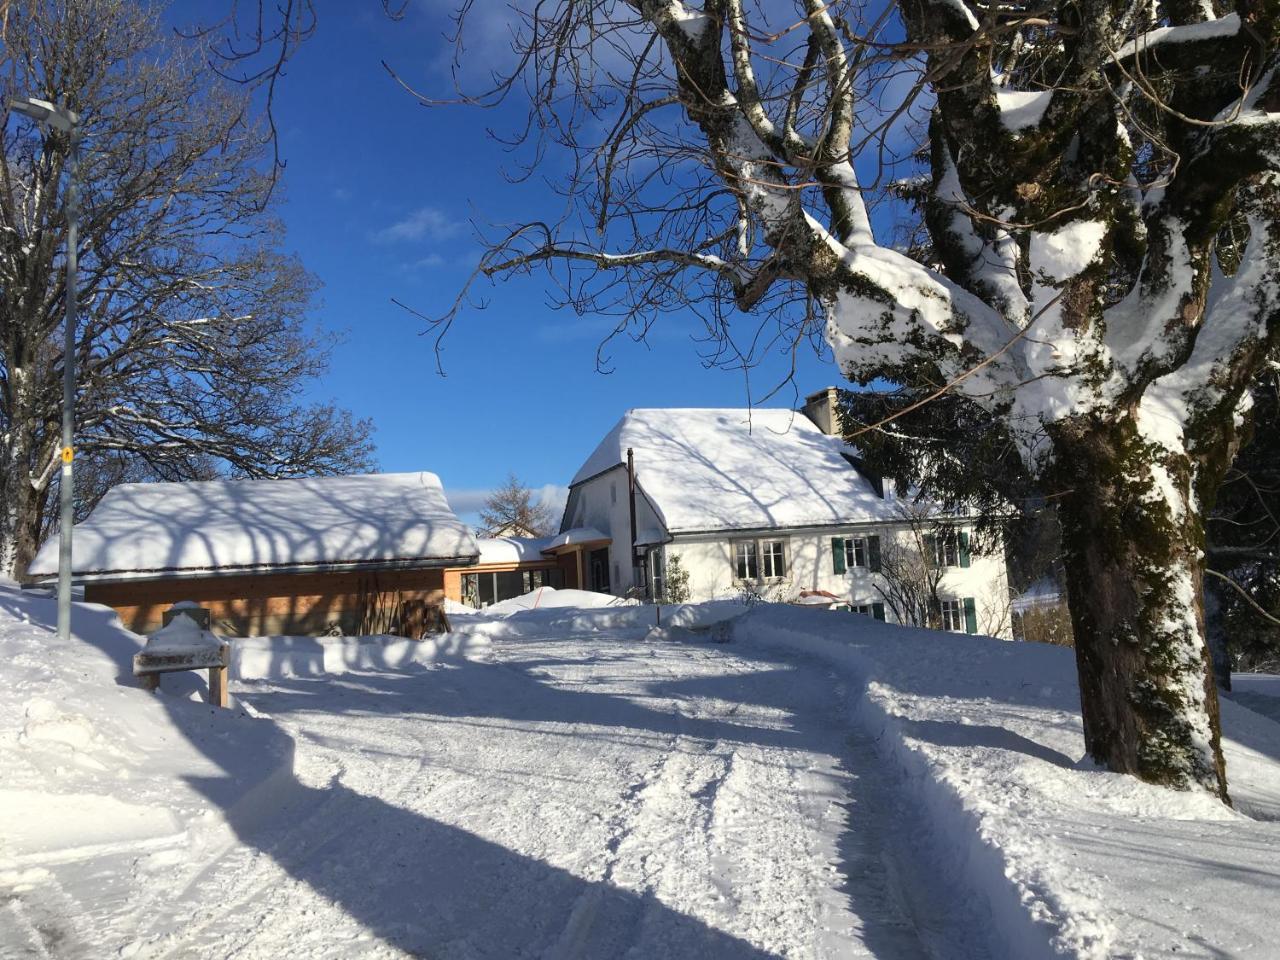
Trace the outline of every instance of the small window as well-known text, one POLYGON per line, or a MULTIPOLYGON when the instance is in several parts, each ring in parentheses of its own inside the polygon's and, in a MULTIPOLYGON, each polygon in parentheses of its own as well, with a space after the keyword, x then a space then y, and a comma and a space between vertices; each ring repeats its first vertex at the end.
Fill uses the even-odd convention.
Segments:
POLYGON ((763 560, 763 574, 765 579, 782 579, 786 574, 785 543, 779 539, 773 541, 765 541, 761 544, 763 560))
POLYGON ((860 604, 850 606, 851 611, 855 613, 869 616, 872 615, 872 610, 871 605, 867 604, 860 604))
POLYGON ((651 595, 653 599, 658 600, 665 599, 665 587, 664 558, 663 551, 659 549, 651 550, 649 554, 651 574, 651 595))
POLYGON ((961 600, 942 600, 941 605, 941 611, 942 629, 951 632, 965 632, 964 608, 961 600))
POLYGON ((955 532, 946 532, 934 537, 934 556, 935 564, 940 567, 950 567, 959 566, 959 553, 957 539, 955 532))
POLYGON ((611 482, 610 486, 611 500, 611 504, 616 505, 617 501, 617 487, 616 482, 611 482))
POLYGON ((757 545, 754 540, 733 541, 733 553, 735 578, 739 580, 756 580, 759 576, 759 572, 757 556, 757 545))
POLYGON ((851 567, 865 567, 869 566, 868 540, 864 537, 850 538, 845 540, 846 566, 851 567))

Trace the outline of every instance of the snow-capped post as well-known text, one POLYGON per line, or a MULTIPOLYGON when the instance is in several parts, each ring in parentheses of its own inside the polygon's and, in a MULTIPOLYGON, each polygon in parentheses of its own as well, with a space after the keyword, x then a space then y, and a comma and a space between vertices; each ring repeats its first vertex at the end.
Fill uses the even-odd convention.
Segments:
MULTIPOLYGON (((937 397, 979 410, 1021 473, 1062 506, 1087 751, 1108 768, 1179 788, 1199 786, 1227 800, 1216 695, 1210 678, 1200 602, 1204 514, 1240 441, 1249 384, 1280 339, 1280 62, 1280 13, 1274 0, 1151 5, 1143 0, 1087 0, 1032 10, 960 0, 909 0, 880 9, 845 0, 749 5, 739 0, 586 0, 534 8, 511 21, 515 54, 511 71, 468 101, 492 103, 518 90, 532 97, 531 150, 573 150, 564 191, 579 207, 560 222, 530 222, 496 234, 473 279, 547 268, 577 311, 626 314, 616 330, 640 336, 671 309, 698 311, 713 345, 709 360, 749 371, 764 351, 823 335, 846 376, 859 383, 888 380, 926 403, 937 397), (906 198, 922 213, 907 243, 890 242, 891 221, 908 219, 906 198)), ((464 295, 433 327, 442 337, 466 299, 464 295)), ((459 4, 459 27, 465 38, 474 4, 459 4)))
POLYGON ((210 630, 210 611, 191 601, 180 601, 164 612, 162 628, 149 636, 144 649, 133 657, 133 671, 147 690, 158 691, 161 673, 201 669, 208 669, 209 703, 224 708, 228 706, 228 682, 230 645, 210 630))

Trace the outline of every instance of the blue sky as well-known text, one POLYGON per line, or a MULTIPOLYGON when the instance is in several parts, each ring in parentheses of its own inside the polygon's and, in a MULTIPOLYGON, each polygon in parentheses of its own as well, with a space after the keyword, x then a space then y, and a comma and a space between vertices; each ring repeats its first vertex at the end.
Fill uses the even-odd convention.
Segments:
MULTIPOLYGON (((499 484, 512 469, 530 486, 564 485, 625 408, 640 406, 744 406, 748 395, 741 372, 704 369, 686 316, 663 316, 647 345, 618 339, 610 348, 614 373, 595 371, 596 348, 610 322, 549 309, 543 275, 484 286, 487 310, 465 312, 445 340, 445 378, 436 374, 432 345, 420 322, 391 303, 392 296, 431 316, 450 304, 480 253, 471 224, 550 215, 558 202, 538 179, 519 185, 506 182, 499 171, 509 158, 487 129, 505 133, 522 119, 523 104, 515 100, 497 112, 460 107, 426 109, 396 85, 380 64, 385 59, 418 90, 449 93, 446 2, 414 3, 400 22, 389 21, 374 0, 322 5, 317 33, 297 52, 279 89, 276 113, 285 160, 283 217, 287 228, 287 245, 324 284, 311 317, 318 328, 343 334, 328 377, 313 391, 375 421, 379 467, 386 471, 426 469, 439 473, 458 510, 471 513, 481 492, 499 484)), ((809 352, 802 360, 797 383, 803 392, 840 382, 834 363, 809 352)), ((780 356, 753 375, 753 390, 784 376, 790 358, 780 356)), ((484 59, 483 43, 468 56, 484 59)), ((773 401, 790 405, 793 393, 773 401)))

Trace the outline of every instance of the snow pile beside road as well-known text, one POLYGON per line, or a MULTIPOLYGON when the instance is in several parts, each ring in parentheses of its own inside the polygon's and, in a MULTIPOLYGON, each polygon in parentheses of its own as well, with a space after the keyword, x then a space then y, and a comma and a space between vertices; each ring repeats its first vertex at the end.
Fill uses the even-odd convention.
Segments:
POLYGON ((543 638, 556 634, 576 634, 601 631, 635 631, 637 637, 654 628, 706 631, 718 623, 733 620, 747 612, 748 608, 742 601, 735 599, 676 605, 645 604, 608 595, 575 590, 552 590, 545 588, 553 600, 552 604, 536 607, 505 608, 504 604, 527 600, 535 596, 537 592, 487 607, 473 615, 452 620, 453 633, 473 638, 512 639, 523 637, 543 638), (572 602, 585 598, 583 603, 572 602))
POLYGON ((637 606, 639 601, 623 599, 609 594, 575 589, 557 589, 550 587, 541 587, 526 594, 496 603, 484 608, 484 612, 492 616, 504 616, 530 610, 561 608, 576 608, 587 609, 605 607, 637 606))
POLYGON ((489 646, 488 636, 463 630, 416 640, 397 636, 333 637, 279 636, 238 638, 231 644, 231 676, 239 681, 342 674, 351 671, 401 670, 416 665, 428 665, 441 658, 471 655, 489 646))
MULTIPOLYGON (((72 641, 63 645, 54 632, 55 602, 0 581, 0 771, 0 899, 20 895, 30 924, 40 924, 44 908, 67 915, 69 898, 110 896, 101 875, 123 883, 151 856, 185 857, 226 837, 228 822, 244 823, 274 789, 292 777, 293 741, 268 722, 253 719, 238 709, 218 709, 201 702, 207 688, 203 671, 166 674, 159 696, 142 690, 132 675, 132 656, 142 649, 144 639, 124 629, 113 610, 95 605, 74 604, 72 641), (92 859, 96 869, 76 874, 85 889, 51 873, 49 867, 92 859), (103 868, 103 859, 120 858, 120 867, 103 868)), ((0 942, 9 942, 3 924, 0 920, 0 942)))
POLYGON ((1206 794, 1171 792, 1097 769, 1083 755, 1074 660, 1070 650, 895 627, 840 613, 768 606, 736 623, 735 640, 818 655, 866 688, 854 709, 854 721, 877 740, 935 827, 928 842, 949 882, 983 900, 1012 956, 1084 958, 1204 955, 1268 958, 1280 940, 1280 918, 1274 908, 1280 871, 1280 726, 1227 700, 1223 705, 1228 770, 1238 811, 1229 809, 1206 794))

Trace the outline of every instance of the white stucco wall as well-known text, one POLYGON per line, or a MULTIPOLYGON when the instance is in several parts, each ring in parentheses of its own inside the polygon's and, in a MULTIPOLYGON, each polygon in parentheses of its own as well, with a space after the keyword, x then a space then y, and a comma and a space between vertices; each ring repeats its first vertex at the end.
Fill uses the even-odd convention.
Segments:
MULTIPOLYGON (((755 589, 770 599, 785 601, 795 599, 802 590, 825 590, 855 605, 868 605, 883 600, 875 585, 880 576, 863 567, 853 567, 838 575, 833 570, 831 538, 879 535, 884 543, 889 537, 907 537, 906 529, 881 526, 851 526, 767 534, 744 535, 740 538, 785 541, 788 551, 788 575, 780 581, 769 581, 755 589)), ((942 599, 974 598, 979 633, 1011 638, 1008 610, 1009 599, 1003 550, 996 553, 972 556, 969 568, 949 567, 938 588, 942 599)), ((739 535, 717 535, 680 536, 663 548, 669 564, 671 556, 678 556, 688 575, 691 600, 704 600, 736 595, 746 587, 734 579, 731 542, 739 535)))
MULTIPOLYGON (((770 534, 753 532, 741 538, 785 541, 788 552, 788 574, 782 581, 769 583, 757 589, 770 599, 785 601, 796 598, 802 590, 825 590, 855 605, 871 604, 883 600, 875 587, 878 576, 864 567, 852 567, 843 574, 833 572, 831 538, 880 535, 884 543, 891 537, 908 537, 907 527, 879 524, 803 529, 770 534)), ((593 526, 613 539, 610 548, 610 585, 612 593, 621 596, 634 584, 630 559, 630 525, 626 468, 616 468, 578 486, 566 526, 593 526)), ((970 568, 950 567, 938 587, 942 599, 974 598, 979 633, 1010 638, 1009 601, 1003 550, 990 554, 972 556, 970 568)), ((740 538, 738 534, 679 535, 662 547, 669 566, 671 556, 678 556, 688 574, 691 600, 703 600, 732 596, 742 592, 745 585, 735 582, 730 541, 740 538)), ((642 493, 637 493, 637 529, 641 532, 662 526, 642 493)))
MULTIPOLYGON (((631 531, 627 472, 625 467, 618 467, 578 486, 571 513, 567 518, 567 527, 594 527, 611 538, 610 550, 610 591, 616 595, 622 596, 634 585, 630 555, 631 531)), ((660 527, 660 523, 647 500, 638 491, 636 501, 636 528, 639 532, 660 527)))

